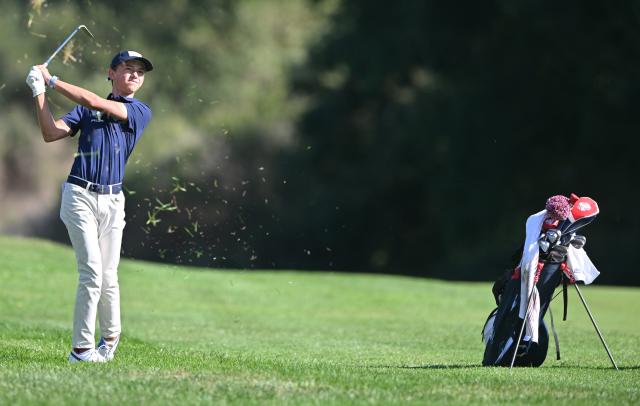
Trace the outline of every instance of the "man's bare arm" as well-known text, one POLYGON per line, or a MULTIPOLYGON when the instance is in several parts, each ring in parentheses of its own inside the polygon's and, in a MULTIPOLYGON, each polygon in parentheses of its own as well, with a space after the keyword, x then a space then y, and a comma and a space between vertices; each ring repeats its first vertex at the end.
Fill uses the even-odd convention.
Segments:
MULTIPOLYGON (((99 96, 94 93, 82 88, 63 81, 59 79, 55 81, 55 90, 74 102, 93 110, 99 110, 113 117, 118 120, 125 121, 128 117, 127 110, 123 103, 109 100, 99 96)), ((51 76, 46 67, 39 65, 38 68, 42 71, 45 83, 49 83, 51 76)))
POLYGON ((35 97, 37 116, 42 135, 45 142, 52 142, 66 137, 70 135, 71 131, 70 127, 62 120, 54 120, 45 97, 45 92, 35 97))

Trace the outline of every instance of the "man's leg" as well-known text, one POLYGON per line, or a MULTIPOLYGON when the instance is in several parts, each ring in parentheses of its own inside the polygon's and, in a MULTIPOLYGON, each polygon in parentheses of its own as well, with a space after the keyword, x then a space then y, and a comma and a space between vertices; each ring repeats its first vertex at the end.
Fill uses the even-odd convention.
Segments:
POLYGON ((79 277, 74 314, 72 347, 79 352, 89 349, 93 349, 95 344, 95 329, 96 313, 102 285, 102 259, 98 242, 98 221, 96 217, 95 197, 84 189, 65 183, 63 193, 60 216, 66 227, 76 255, 79 277))
POLYGON ((107 344, 116 349, 114 345, 121 332, 120 305, 120 299, 118 277, 118 267, 119 263, 123 230, 125 225, 124 196, 120 194, 103 196, 109 210, 108 219, 100 228, 99 242, 102 258, 102 286, 101 295, 98 307, 98 314, 101 332, 107 344))

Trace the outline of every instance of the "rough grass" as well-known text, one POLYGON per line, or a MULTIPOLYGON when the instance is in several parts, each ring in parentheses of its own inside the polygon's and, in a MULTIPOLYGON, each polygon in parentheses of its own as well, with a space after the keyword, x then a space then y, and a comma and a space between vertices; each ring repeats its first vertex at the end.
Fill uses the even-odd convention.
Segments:
POLYGON ((31 239, 0 237, 0 404, 479 404, 512 403, 639 404, 639 327, 635 310, 640 307, 639 289, 590 286, 582 289, 622 371, 612 371, 607 357, 576 295, 572 291, 568 322, 558 322, 563 360, 549 356, 543 367, 512 370, 479 367, 483 349, 479 332, 493 301, 488 283, 455 283, 403 277, 292 272, 220 271, 178 267, 123 260, 120 270, 124 335, 115 361, 105 365, 69 365, 66 360, 70 345, 72 311, 77 277, 73 253, 68 247, 31 239))

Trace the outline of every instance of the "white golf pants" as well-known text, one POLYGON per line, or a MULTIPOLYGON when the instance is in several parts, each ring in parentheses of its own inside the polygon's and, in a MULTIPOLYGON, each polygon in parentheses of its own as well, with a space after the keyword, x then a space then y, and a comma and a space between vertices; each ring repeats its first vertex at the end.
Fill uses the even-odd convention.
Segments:
POLYGON ((115 194, 96 194, 74 184, 64 183, 63 188, 60 216, 66 227, 76 256, 79 278, 74 311, 73 334, 72 342, 73 348, 95 348, 95 334, 96 316, 98 317, 101 334, 105 337, 114 337, 121 333, 119 288, 117 270, 119 262, 123 229, 125 225, 124 196, 122 192, 115 194))

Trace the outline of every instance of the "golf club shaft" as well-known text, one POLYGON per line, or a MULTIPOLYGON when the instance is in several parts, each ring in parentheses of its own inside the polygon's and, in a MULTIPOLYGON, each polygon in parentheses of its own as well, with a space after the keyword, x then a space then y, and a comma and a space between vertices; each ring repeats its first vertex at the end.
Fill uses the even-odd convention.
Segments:
POLYGON ((581 293, 580 289, 578 287, 576 282, 574 285, 579 297, 582 302, 595 329, 604 347, 611 362, 616 370, 619 370, 606 343, 603 336, 600 331, 594 318, 584 298, 581 293))
POLYGON ((67 37, 53 53, 43 64, 46 68, 51 61, 66 45, 76 34, 76 33, 82 29, 91 37, 93 38, 93 34, 89 31, 87 27, 83 25, 80 25, 67 37))
POLYGON ((528 298, 524 317, 517 340, 514 344, 514 350, 510 365, 510 369, 512 369, 514 365, 518 349, 518 346, 522 337, 526 323, 526 321, 529 315, 529 309, 533 295, 535 287, 535 284, 528 298))
POLYGON ((44 63, 45 68, 57 54, 60 50, 64 48, 64 47, 75 35, 78 31, 79 31, 80 27, 78 27, 67 37, 53 53, 44 63))

